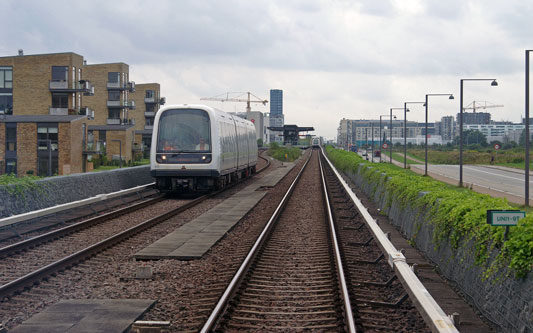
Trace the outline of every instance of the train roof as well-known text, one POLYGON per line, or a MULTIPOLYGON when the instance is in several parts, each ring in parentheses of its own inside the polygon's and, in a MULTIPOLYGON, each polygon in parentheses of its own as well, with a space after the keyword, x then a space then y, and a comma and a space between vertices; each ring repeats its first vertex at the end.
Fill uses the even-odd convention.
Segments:
POLYGON ((250 126, 252 126, 255 128, 254 124, 250 121, 246 119, 236 116, 226 112, 206 105, 198 104, 176 104, 172 105, 167 105, 159 109, 158 113, 163 112, 167 110, 174 109, 199 109, 207 111, 211 116, 215 116, 226 117, 233 119, 237 122, 242 123, 246 123, 250 126))

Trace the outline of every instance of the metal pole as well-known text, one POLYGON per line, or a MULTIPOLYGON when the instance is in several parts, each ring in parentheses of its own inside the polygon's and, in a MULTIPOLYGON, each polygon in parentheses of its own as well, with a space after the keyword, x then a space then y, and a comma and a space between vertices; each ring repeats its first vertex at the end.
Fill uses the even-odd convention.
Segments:
POLYGON ((51 144, 51 140, 49 139, 47 139, 49 157, 48 155, 48 176, 52 176, 52 155, 51 144))
POLYGON ((121 146, 121 140, 119 140, 119 168, 123 167, 122 166, 122 161, 121 146))
POLYGON ((428 175, 427 171, 428 165, 428 96, 426 93, 425 100, 425 174, 423 175, 427 176, 428 175))
POLYGON ((378 148, 380 152, 380 163, 382 160, 381 156, 382 144, 382 137, 381 133, 382 119, 382 115, 380 115, 379 130, 379 148, 378 148))
POLYGON ((462 187, 463 185, 463 81, 492 81, 491 86, 498 86, 496 79, 460 79, 460 111, 459 132, 460 130, 459 137, 460 158, 459 173, 459 186, 462 187))
POLYGON ((459 168, 459 187, 463 187, 463 79, 461 79, 460 82, 460 108, 459 135, 459 147, 460 151, 459 160, 460 163, 459 168))
POLYGON ((390 159, 389 163, 392 163, 392 122, 392 107, 390 110, 390 123, 389 138, 390 142, 389 153, 390 159))
POLYGON ((406 155, 407 149, 406 132, 406 120, 407 106, 406 108, 407 102, 405 102, 404 105, 404 169, 406 169, 406 155))
POLYGON ((374 135, 373 126, 373 122, 371 119, 371 130, 372 150, 371 162, 373 163, 374 161, 374 135))
POLYGON ((526 116, 525 123, 525 135, 526 133, 525 141, 526 149, 525 156, 525 207, 529 206, 529 160, 530 138, 529 128, 530 123, 529 108, 529 52, 532 50, 526 50, 525 57, 526 55, 525 64, 526 68, 525 83, 525 118, 526 116))

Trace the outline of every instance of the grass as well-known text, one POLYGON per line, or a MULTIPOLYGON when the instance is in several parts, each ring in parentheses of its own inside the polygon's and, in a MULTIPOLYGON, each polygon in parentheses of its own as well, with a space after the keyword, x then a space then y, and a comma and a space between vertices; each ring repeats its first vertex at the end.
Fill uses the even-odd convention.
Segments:
POLYGON ((493 165, 502 166, 519 169, 524 170, 525 170, 525 162, 521 162, 523 163, 496 163, 493 165))
MULTIPOLYGON (((404 162, 404 155, 403 153, 399 153, 393 152, 393 159, 402 163, 404 162)), ((407 163, 410 164, 423 164, 419 162, 411 159, 410 160, 409 155, 408 153, 407 159, 407 163)))

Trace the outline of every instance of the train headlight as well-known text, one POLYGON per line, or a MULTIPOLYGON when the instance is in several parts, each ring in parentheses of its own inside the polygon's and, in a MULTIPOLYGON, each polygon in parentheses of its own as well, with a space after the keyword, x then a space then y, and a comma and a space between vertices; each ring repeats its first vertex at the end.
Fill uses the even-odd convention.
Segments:
POLYGON ((204 155, 202 156, 202 160, 204 160, 205 161, 207 157, 204 155))
POLYGON ((157 164, 158 163, 167 163, 167 155, 159 155, 159 153, 156 157, 157 164))

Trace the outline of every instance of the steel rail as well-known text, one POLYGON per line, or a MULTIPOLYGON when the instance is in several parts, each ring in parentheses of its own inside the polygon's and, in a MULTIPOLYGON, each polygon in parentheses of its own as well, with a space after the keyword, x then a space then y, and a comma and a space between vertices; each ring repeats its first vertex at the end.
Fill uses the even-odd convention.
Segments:
POLYGON ((226 307, 229 300, 235 293, 250 265, 257 255, 259 250, 262 247, 274 226, 277 222, 290 197, 293 192, 295 187, 309 162, 311 158, 312 154, 311 154, 283 197, 280 203, 267 223, 246 257, 234 276, 205 323, 200 332, 204 333, 212 331, 219 320, 221 315, 226 307))
POLYGON ((23 289, 28 288, 49 276, 53 273, 74 265, 142 231, 168 219, 198 204, 212 195, 208 194, 200 197, 184 205, 165 213, 150 219, 106 239, 57 261, 24 276, 10 282, 4 285, 0 286, 0 298, 6 297, 23 289))
POLYGON ((344 310, 348 332, 355 333, 356 331, 355 322, 353 316, 352 308, 350 298, 343 267, 341 254, 332 212, 333 208, 331 206, 328 194, 328 189, 325 178, 324 169, 322 164, 322 160, 319 155, 319 161, 323 191, 328 215, 328 222, 332 239, 332 244, 334 251, 335 259, 341 292, 341 296, 344 304, 344 310))
POLYGON ((388 263, 394 270, 400 281, 406 290, 424 320, 433 332, 444 333, 457 333, 459 332, 450 319, 430 294, 415 274, 411 267, 407 264, 406 259, 401 252, 396 249, 361 202, 322 150, 322 153, 334 173, 362 215, 366 224, 383 253, 388 259, 388 263))
POLYGON ((2 227, 26 221, 31 219, 48 215, 70 209, 75 208, 93 203, 101 202, 101 201, 140 191, 154 185, 154 183, 147 184, 120 191, 104 194, 100 194, 89 198, 49 207, 38 210, 2 218, 0 220, 0 227, 2 227))
POLYGON ((79 222, 32 238, 1 248, 0 249, 0 258, 4 257, 12 253, 22 251, 25 249, 39 245, 75 232, 77 232, 108 220, 119 217, 126 214, 156 203, 164 199, 162 195, 154 198, 137 203, 97 216, 79 222))
MULTIPOLYGON (((210 193, 197 198, 184 205, 165 213, 150 219, 124 231, 99 242, 93 245, 68 256, 26 275, 1 286, 0 287, 0 299, 6 297, 31 286, 38 283, 55 272, 59 271, 74 265, 142 231, 168 219, 190 208, 195 206, 203 201, 224 191, 239 183, 239 182, 222 190, 210 193)), ((270 166, 270 161, 267 160, 267 165, 255 173, 260 173, 270 166)), ((131 206, 120 210, 130 209, 131 206)))

